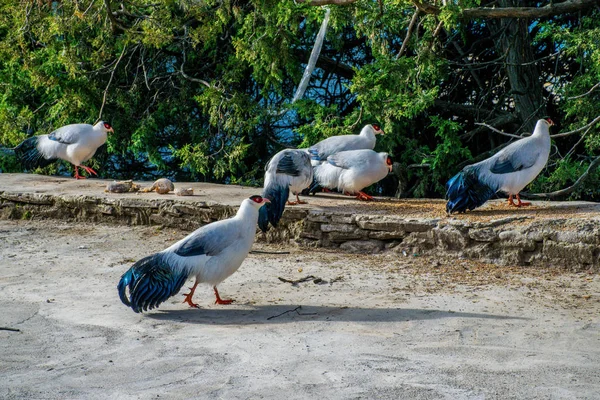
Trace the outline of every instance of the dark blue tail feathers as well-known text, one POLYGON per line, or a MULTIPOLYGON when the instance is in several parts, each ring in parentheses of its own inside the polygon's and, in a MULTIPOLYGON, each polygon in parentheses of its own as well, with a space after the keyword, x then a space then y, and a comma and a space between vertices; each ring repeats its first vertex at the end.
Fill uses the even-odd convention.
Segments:
POLYGON ((313 176, 313 181, 307 190, 307 194, 314 194, 322 191, 322 187, 317 180, 315 176, 313 176))
POLYGON ((498 191, 479 180, 477 170, 471 169, 467 167, 453 177, 447 182, 446 187, 447 191, 446 196, 448 200, 446 206, 446 211, 450 214, 456 212, 464 212, 467 210, 472 210, 482 205, 494 195, 498 191))
POLYGON ((150 310, 157 307, 163 302, 173 295, 177 294, 187 279, 187 274, 182 272, 176 273, 166 264, 164 254, 158 253, 141 259, 137 262, 126 272, 122 276, 117 287, 120 299, 126 305, 132 308, 133 311, 137 313, 150 310), (128 287, 129 293, 126 292, 128 287))
POLYGON ((39 152, 37 148, 38 140, 38 136, 34 136, 27 139, 15 147, 14 150, 24 169, 31 170, 39 167, 43 167, 47 166, 51 164, 57 160, 56 158, 52 159, 47 159, 39 152))
POLYGON ((277 227, 282 216, 289 196, 289 186, 270 185, 264 189, 262 196, 270 200, 270 202, 263 206, 259 211, 259 215, 258 224, 260 229, 264 232, 268 232, 268 222, 274 227, 277 227))

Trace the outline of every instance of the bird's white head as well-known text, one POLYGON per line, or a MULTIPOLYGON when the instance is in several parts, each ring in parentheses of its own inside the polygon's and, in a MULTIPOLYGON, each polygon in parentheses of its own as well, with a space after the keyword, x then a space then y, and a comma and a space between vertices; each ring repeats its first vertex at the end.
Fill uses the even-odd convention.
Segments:
POLYGON ((98 127, 103 131, 107 133, 110 132, 114 133, 114 131, 112 127, 109 123, 103 121, 99 121, 96 125, 96 127, 98 127))
POLYGON ((373 129, 375 135, 381 134, 385 134, 383 130, 381 129, 380 125, 376 124, 370 124, 372 125, 368 125, 373 129))
POLYGON ((393 162, 391 157, 390 157, 388 153, 383 152, 378 154, 380 155, 380 156, 385 163, 390 173, 392 171, 393 167, 393 162))
POLYGON ((248 197, 250 198, 244 201, 248 201, 251 205, 257 209, 261 208, 264 204, 269 203, 270 203, 270 200, 259 195, 255 195, 248 197))

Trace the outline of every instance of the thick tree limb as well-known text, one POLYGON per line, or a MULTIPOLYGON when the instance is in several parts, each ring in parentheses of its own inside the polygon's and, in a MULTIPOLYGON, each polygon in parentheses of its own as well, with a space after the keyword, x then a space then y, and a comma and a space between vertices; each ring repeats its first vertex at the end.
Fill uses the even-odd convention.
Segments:
POLYGON ((531 194, 527 193, 521 193, 521 196, 525 197, 529 199, 553 199, 561 197, 572 193, 586 181, 590 174, 595 171, 600 164, 600 155, 592 161, 587 170, 583 173, 573 185, 564 189, 556 191, 549 193, 531 194))
POLYGON ((104 0, 104 3, 107 9, 107 14, 111 24, 111 27, 113 31, 113 33, 115 33, 119 30, 125 31, 127 29, 126 28, 122 26, 114 15, 111 9, 110 0, 104 0))
POLYGON ((412 34, 413 29, 417 21, 418 17, 421 11, 417 8, 414 13, 412 17, 408 27, 406 36, 403 42, 398 54, 395 58, 400 58, 403 54, 407 47, 412 34))
MULTIPOLYGON (((465 9, 460 12, 459 17, 465 19, 469 19, 482 18, 487 19, 510 18, 543 18, 561 14, 577 12, 600 4, 599 0, 568 0, 560 3, 551 3, 543 7, 512 7, 496 8, 486 7, 465 9)), ((429 4, 423 3, 421 1, 413 0, 413 3, 424 13, 437 15, 441 12, 440 8, 429 4)))
POLYGON ((336 5, 348 5, 356 2, 358 0, 295 0, 299 3, 307 3, 311 6, 336 5))

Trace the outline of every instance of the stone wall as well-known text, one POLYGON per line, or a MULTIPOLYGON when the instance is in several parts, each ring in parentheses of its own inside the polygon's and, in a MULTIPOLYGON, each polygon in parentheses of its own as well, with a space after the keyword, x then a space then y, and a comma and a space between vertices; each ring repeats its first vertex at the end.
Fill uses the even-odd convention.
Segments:
MULTIPOLYGON (((294 241, 301 246, 335 248, 345 251, 362 253, 393 252, 401 256, 443 253, 454 256, 512 265, 541 265, 586 270, 600 266, 600 216, 593 218, 553 218, 538 219, 528 216, 512 217, 480 222, 458 217, 421 219, 382 214, 360 214, 331 210, 288 207, 278 228, 257 236, 259 241, 276 242, 294 241)), ((192 230, 204 224, 233 215, 237 208, 210 202, 184 202, 173 199, 120 198, 0 192, 0 219, 43 219, 48 218, 80 221, 137 225, 156 225, 187 230, 192 230)))

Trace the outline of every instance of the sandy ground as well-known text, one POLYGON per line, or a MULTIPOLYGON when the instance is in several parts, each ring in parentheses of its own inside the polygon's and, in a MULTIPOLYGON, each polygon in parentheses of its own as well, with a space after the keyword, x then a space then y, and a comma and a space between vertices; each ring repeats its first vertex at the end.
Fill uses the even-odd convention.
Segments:
POLYGON ((393 255, 361 256, 330 252, 256 246, 259 250, 288 251, 292 254, 251 254, 238 272, 220 286, 221 296, 237 299, 232 306, 216 306, 210 287, 199 287, 194 298, 203 309, 187 309, 179 295, 148 314, 137 315, 120 303, 116 289, 118 279, 134 260, 165 247, 186 233, 160 230, 155 227, 127 227, 24 221, 0 221, 0 326, 20 331, 0 330, 0 399, 213 399, 309 399, 600 399, 600 275, 562 272, 537 268, 512 268, 458 260, 393 255), (298 279, 310 275, 322 279, 292 285, 277 278, 298 279))

